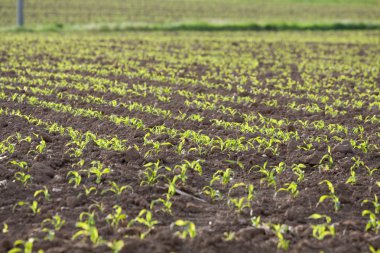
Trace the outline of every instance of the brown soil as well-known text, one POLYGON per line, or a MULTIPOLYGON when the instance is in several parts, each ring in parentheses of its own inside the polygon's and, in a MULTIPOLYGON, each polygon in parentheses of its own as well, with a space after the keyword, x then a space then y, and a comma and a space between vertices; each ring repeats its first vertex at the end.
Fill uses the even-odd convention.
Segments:
MULTIPOLYGON (((369 204, 361 205, 364 199, 373 199, 374 194, 380 195, 380 188, 373 185, 380 178, 377 171, 370 178, 365 169, 357 169, 357 183, 353 185, 344 184, 350 174, 351 157, 360 157, 368 167, 375 168, 380 162, 380 155, 375 151, 366 153, 352 148, 351 144, 331 139, 335 135, 325 129, 318 131, 312 128, 305 128, 296 123, 283 127, 286 132, 298 131, 301 138, 280 144, 277 155, 267 152, 251 150, 242 152, 233 152, 207 148, 205 153, 176 154, 175 147, 180 141, 166 134, 150 136, 158 142, 170 142, 173 146, 164 147, 160 153, 144 157, 149 148, 143 145, 143 138, 147 131, 116 124, 110 121, 80 116, 15 101, 0 100, 0 109, 19 110, 24 115, 31 115, 46 122, 57 123, 83 132, 91 131, 99 137, 114 136, 127 141, 127 147, 137 145, 141 150, 115 151, 105 150, 93 143, 89 143, 81 156, 85 161, 85 167, 89 168, 91 161, 97 160, 112 168, 112 173, 105 176, 100 184, 95 184, 94 178, 82 173, 83 185, 96 187, 97 194, 85 195, 82 187, 76 188, 68 184, 67 174, 80 159, 69 156, 67 143, 71 140, 67 134, 50 133, 43 125, 33 124, 16 115, 0 114, 0 142, 17 133, 32 137, 31 143, 23 142, 16 144, 14 154, 0 154, 0 223, 7 223, 10 232, 0 234, 0 252, 7 252, 16 239, 38 238, 34 247, 49 253, 76 252, 111 252, 106 246, 94 247, 89 240, 70 240, 77 229, 75 225, 81 213, 89 211, 90 205, 96 203, 104 203, 104 212, 96 211, 96 225, 101 236, 109 241, 123 239, 126 244, 121 253, 132 252, 279 252, 276 235, 264 227, 254 227, 250 221, 253 216, 260 216, 263 223, 287 224, 291 229, 283 235, 290 243, 289 252, 363 252, 368 250, 368 245, 380 248, 380 238, 372 232, 364 232, 368 217, 361 216, 364 209, 373 209, 369 204), (159 222, 143 241, 137 237, 145 228, 141 226, 128 227, 124 221, 116 231, 104 219, 118 204, 128 216, 128 221, 136 217, 142 209, 150 209, 150 202, 161 197, 166 193, 164 178, 152 186, 140 185, 144 163, 160 161, 162 165, 172 168, 186 160, 203 159, 203 177, 189 169, 186 184, 178 183, 177 187, 191 196, 176 193, 173 197, 172 215, 153 208, 153 217, 159 222), (252 183, 255 187, 255 196, 251 210, 246 209, 239 213, 228 207, 226 199, 213 201, 202 193, 202 188, 208 184, 215 172, 230 167, 235 173, 229 186, 239 182, 252 183), (285 192, 278 193, 271 187, 262 182, 262 175, 255 169, 248 173, 248 169, 255 165, 263 165, 267 160, 269 168, 283 161, 288 165, 299 163, 305 164, 305 180, 298 185, 299 194, 295 199, 285 192), (327 150, 327 144, 313 142, 314 150, 302 151, 297 148, 310 136, 325 134, 328 138, 335 164, 331 170, 320 172, 316 167, 327 150), (310 224, 319 223, 307 218, 314 213, 328 214, 332 218, 336 231, 335 238, 327 237, 321 241, 313 238, 310 224), (54 241, 42 240, 47 234, 41 230, 42 222, 57 213, 66 220, 66 224, 57 232, 54 241), (176 230, 171 224, 179 219, 191 220, 197 226, 197 236, 193 239, 180 239, 175 234, 176 230), (27 206, 14 207, 20 201, 31 202, 36 199, 32 194, 46 186, 50 190, 50 201, 37 198, 42 211, 35 216, 27 206), (330 180, 334 186, 341 205, 338 212, 334 212, 332 203, 328 200, 317 206, 320 195, 328 193, 326 185, 317 184, 324 179, 330 180), (27 161, 32 181, 25 187, 14 179, 14 174, 20 169, 10 161, 27 161), (116 197, 113 193, 101 194, 111 180, 121 185, 129 185, 134 189, 116 197), (48 146, 42 154, 32 152, 42 137, 48 146), (225 161, 237 160, 244 164, 244 170, 225 161), (225 232, 235 232, 234 240, 225 240, 225 232)), ((94 109, 106 115, 112 114, 139 118, 149 127, 162 125, 184 131, 191 130, 199 131, 211 137, 236 138, 243 136, 247 139, 257 137, 250 133, 242 133, 237 130, 226 130, 211 123, 208 119, 222 119, 232 122, 242 122, 242 117, 233 118, 219 111, 203 110, 185 107, 183 97, 174 96, 170 103, 159 102, 155 98, 123 97, 109 93, 91 92, 95 96, 102 96, 109 101, 114 99, 121 102, 136 101, 176 112, 180 110, 189 113, 201 113, 205 120, 199 123, 155 116, 146 113, 132 112, 107 105, 89 104, 80 101, 60 100, 54 95, 47 96, 28 92, 22 89, 14 91, 1 87, 6 94, 18 93, 37 97, 41 100, 71 105, 76 108, 94 109)), ((260 104, 260 96, 257 104, 241 105, 230 103, 224 103, 246 114, 254 110, 266 117, 279 118, 285 117, 292 121, 299 119, 314 121, 322 119, 329 123, 342 124, 351 129, 359 123, 352 118, 360 113, 365 116, 374 113, 367 110, 350 111, 348 115, 333 118, 319 113, 314 114, 282 108, 274 108, 260 104)), ((288 169, 276 178, 278 187, 297 179, 292 170, 288 169)), ((378 124, 364 123, 367 136, 377 131, 378 124)), ((293 69, 292 78, 296 81, 303 81, 295 66, 288 66, 293 69)), ((290 103, 293 98, 286 97, 278 100, 281 104, 290 103)), ((83 96, 87 94, 74 89, 64 91, 83 96)), ((356 136, 351 131, 343 137, 346 141, 356 136)), ((229 188, 220 186, 221 192, 226 198, 229 188)), ((221 89, 211 91, 228 96, 228 91, 221 89)), ((186 139, 185 150, 196 146, 186 139)), ((314 52, 320 49, 311 43, 308 48, 314 52)), ((379 138, 372 140, 372 144, 380 145, 379 138)), ((14 88, 25 86, 13 81, 14 88)), ((258 76, 259 81, 265 81, 265 76, 258 76)), ((307 101, 294 99, 298 104, 307 101)), ((197 73, 201 76, 203 72, 200 67, 197 73)), ((196 88, 188 88, 192 91, 199 92, 196 88)), ((347 46, 341 45, 341 51, 347 46)), ((110 81, 116 77, 109 76, 110 81)))

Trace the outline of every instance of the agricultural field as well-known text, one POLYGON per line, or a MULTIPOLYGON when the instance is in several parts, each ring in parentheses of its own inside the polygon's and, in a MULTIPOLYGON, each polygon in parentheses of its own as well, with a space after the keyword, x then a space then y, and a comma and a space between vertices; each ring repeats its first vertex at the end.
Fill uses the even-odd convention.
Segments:
POLYGON ((380 246, 380 131, 380 32, 334 32, 177 32, 173 33, 153 32, 56 34, 46 33, 2 33, 0 40, 0 252, 43 252, 52 253, 75 252, 332 252, 379 252, 380 246))
MULTIPOLYGON (((240 23, 244 22, 265 23, 313 23, 317 22, 324 23, 344 22, 355 23, 380 23, 380 0, 130 0, 126 1, 118 0, 83 0, 79 1, 75 0, 58 1, 54 0, 26 0, 25 5, 25 21, 27 25, 36 25, 56 23, 61 24, 72 24, 107 23, 111 22, 120 23, 162 23, 185 22, 240 23)), ((0 26, 15 26, 16 0, 0 0, 0 26)))

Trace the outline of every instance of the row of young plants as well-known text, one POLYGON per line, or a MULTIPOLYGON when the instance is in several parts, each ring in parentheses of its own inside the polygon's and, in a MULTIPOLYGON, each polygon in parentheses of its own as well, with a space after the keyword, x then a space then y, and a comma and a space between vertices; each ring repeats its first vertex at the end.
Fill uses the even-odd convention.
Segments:
MULTIPOLYGON (((253 99, 252 96, 264 95, 269 98, 265 101, 260 100, 260 103, 267 106, 276 108, 281 107, 285 107, 290 110, 303 111, 310 113, 316 113, 314 112, 324 113, 333 117, 346 114, 351 109, 355 110, 363 108, 363 104, 370 102, 368 108, 379 108, 379 97, 376 95, 370 95, 366 94, 355 98, 346 99, 355 93, 349 92, 336 96, 329 95, 336 90, 326 89, 328 96, 317 92, 313 93, 308 92, 299 94, 299 92, 303 90, 304 84, 298 83, 294 83, 291 87, 295 86, 296 93, 290 93, 286 91, 280 85, 276 85, 276 89, 265 89, 259 88, 255 91, 251 89, 250 93, 243 89, 236 92, 249 94, 249 96, 229 96, 210 93, 195 93, 184 90, 174 91, 179 95, 188 98, 192 98, 196 97, 199 100, 212 103, 220 101, 228 101, 239 104, 256 103, 256 99, 253 99), (292 98, 294 102, 286 104, 287 98, 292 98), (301 103, 306 99, 311 100, 309 103, 301 103)), ((147 88, 146 83, 134 85, 132 90, 126 88, 125 84, 113 85, 109 88, 99 83, 100 79, 105 79, 109 83, 106 78, 90 78, 96 80, 97 85, 91 85, 94 90, 104 92, 109 89, 119 95, 123 96, 128 92, 132 94, 147 95, 146 90, 143 94, 136 90, 137 86, 141 92, 141 86, 147 88)), ((171 87, 162 88, 148 85, 149 93, 153 91, 159 101, 168 102, 171 97, 173 92, 171 87), (164 96, 162 91, 164 91, 164 96)), ((47 69, 42 74, 43 77, 46 72, 50 76, 52 75, 47 69)), ((31 72, 35 78, 42 75, 31 72)), ((372 85, 368 85, 368 89, 377 89, 372 85)), ((53 76, 62 77, 62 73, 58 73, 53 76)), ((18 75, 25 75, 24 70, 18 75)), ((215 89, 220 87, 211 87, 215 89)), ((340 79, 335 81, 341 82, 340 79)), ((316 86, 316 83, 311 86, 316 86)))
MULTIPOLYGON (((264 117, 260 114, 249 114, 241 113, 233 108, 229 107, 222 106, 217 108, 219 112, 220 111, 227 116, 233 116, 238 115, 247 121, 256 119, 260 116, 260 120, 264 117)), ((153 106, 145 106, 138 103, 128 104, 128 108, 139 108, 145 112, 150 112, 154 114, 160 114, 165 117, 174 114, 172 111, 164 109, 160 110, 159 108, 153 110, 153 106)), ((326 125, 323 121, 318 121, 314 122, 311 122, 314 127, 319 130, 324 127, 328 125, 329 130, 335 126, 339 129, 343 129, 346 133, 347 131, 344 126, 337 124, 330 124, 326 125)), ((377 124, 378 118, 374 115, 363 118, 363 115, 359 115, 354 118, 367 123, 377 124)), ((32 92, 36 93, 37 92, 47 95, 52 93, 54 89, 40 89, 31 87, 32 92)), ((199 122, 203 121, 203 117, 198 114, 192 114, 188 116, 187 115, 187 119, 194 121, 199 122)), ((215 109, 215 105, 210 103, 211 107, 204 103, 199 103, 201 110, 210 110, 215 109)), ((113 100, 109 102, 115 106, 122 105, 126 105, 120 101, 118 104, 117 100, 113 100)), ((186 117, 184 113, 179 112, 179 115, 173 116, 178 119, 183 119, 186 117)), ((97 97, 92 96, 94 102, 102 102, 103 98, 97 97)), ((196 100, 192 102, 185 101, 185 105, 190 106, 196 102, 196 100)), ((309 125, 307 121, 297 120, 304 125, 309 125)), ((12 86, 8 85, 7 88, 12 89, 12 86)), ((60 92, 61 96, 66 92, 60 92)), ((28 90, 30 88, 22 88, 24 89, 28 90)), ((288 121, 285 123, 290 124, 290 122, 288 121)), ((224 121, 217 120, 222 123, 224 121)), ((69 94, 68 96, 74 96, 69 94)), ((273 121, 271 118, 269 120, 273 121)))
MULTIPOLYGON (((256 137, 255 140, 259 146, 259 150, 269 150, 276 155, 277 151, 276 143, 283 143, 292 139, 299 140, 298 131, 294 132, 287 132, 275 129, 280 126, 289 126, 290 123, 282 120, 278 121, 271 119, 267 119, 259 114, 259 121, 264 124, 257 125, 253 122, 247 123, 228 122, 221 120, 211 120, 213 125, 222 127, 225 129, 236 129, 243 133, 261 133, 266 138, 256 137), (269 121, 269 125, 265 123, 269 121)), ((155 115, 159 115, 170 118, 171 112, 167 110, 162 110, 136 103, 130 104, 118 103, 118 100, 106 101, 102 97, 90 96, 84 99, 88 103, 109 105, 113 107, 122 107, 126 108, 130 111, 134 111, 146 112, 155 115)), ((366 153, 370 150, 376 150, 378 145, 371 141, 373 134, 369 135, 365 133, 364 127, 361 124, 356 127, 353 127, 352 132, 357 137, 350 141, 354 148, 358 149, 366 153)), ((326 128, 327 133, 331 134, 331 137, 337 141, 343 141, 343 139, 348 137, 348 129, 342 125, 330 124, 326 126, 323 121, 316 121, 309 124, 319 131, 326 128), (332 135, 336 133, 339 135, 332 135)), ((56 95, 59 99, 65 98, 76 101, 83 99, 77 95, 66 92, 61 92, 56 95)), ((132 123, 128 120, 122 120, 129 125, 134 125, 137 129, 141 128, 145 128, 143 122, 139 119, 132 118, 132 123)), ((310 139, 308 143, 305 143, 304 150, 309 150, 313 149, 312 142, 320 142, 321 135, 314 140, 310 139)), ((53 90, 34 88, 30 93, 52 94, 53 90)), ((101 117, 101 113, 90 110, 81 112, 85 116, 101 117)), ((11 96, 13 101, 18 99, 20 103, 24 98, 25 94, 19 96, 16 92, 11 96)), ((296 121, 305 128, 309 126, 308 121, 296 121)), ((258 118, 253 115, 244 115, 246 121, 258 118)), ((174 117, 177 121, 186 120, 183 115, 174 117)), ((117 116, 113 116, 114 122, 120 122, 121 118, 117 118, 117 116)), ((194 114, 190 116, 191 120, 199 119, 194 114)), ((3 86, 11 90, 14 89, 13 86, 3 86)), ((172 136, 175 137, 175 130, 171 129, 172 136)), ((219 142, 220 146, 223 147, 225 143, 219 142)), ((25 88, 22 90, 26 91, 29 89, 25 88)), ((37 99, 32 97, 34 102, 37 99)))

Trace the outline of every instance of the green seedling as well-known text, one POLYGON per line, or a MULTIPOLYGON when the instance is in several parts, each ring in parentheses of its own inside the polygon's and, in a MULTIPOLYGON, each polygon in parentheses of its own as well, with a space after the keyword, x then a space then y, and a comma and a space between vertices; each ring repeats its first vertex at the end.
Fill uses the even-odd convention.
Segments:
POLYGON ((210 196, 211 200, 214 201, 218 199, 222 199, 222 195, 219 190, 216 190, 210 186, 205 186, 204 188, 203 186, 202 192, 207 195, 210 196))
POLYGON ((346 184, 348 184, 348 183, 352 185, 356 184, 357 181, 356 176, 356 169, 359 169, 361 167, 368 168, 371 176, 373 172, 377 170, 378 169, 376 169, 372 171, 367 167, 365 166, 364 162, 359 159, 361 158, 352 157, 352 161, 354 161, 354 163, 350 168, 350 177, 347 179, 346 184))
POLYGON ((303 141, 304 145, 302 145, 296 147, 300 150, 309 151, 313 149, 313 144, 311 143, 307 143, 304 141, 304 143, 303 141))
POLYGON ((238 160, 237 161, 231 160, 225 160, 226 162, 233 165, 237 165, 243 172, 244 170, 244 164, 238 160))
POLYGON ((371 245, 369 245, 369 247, 370 253, 380 253, 380 249, 377 249, 371 245))
POLYGON ((286 225, 280 224, 271 224, 271 227, 277 238, 278 239, 277 248, 285 250, 285 251, 288 250, 289 246, 289 241, 284 238, 284 233, 288 231, 288 227, 286 225))
POLYGON ((304 169, 307 167, 303 164, 294 164, 292 165, 292 169, 293 173, 297 176, 297 182, 299 183, 303 181, 304 179, 305 171, 302 169, 304 169))
POLYGON ((367 169, 368 174, 371 178, 372 181, 372 179, 373 173, 377 171, 380 171, 378 170, 380 169, 376 168, 371 169, 370 167, 366 166, 365 165, 366 171, 367 169))
POLYGON ((372 146, 373 145, 369 144, 369 140, 364 140, 358 141, 351 139, 350 142, 353 148, 356 149, 361 150, 363 153, 367 153, 371 146, 372 148, 372 146))
POLYGON ((103 202, 98 202, 94 200, 92 200, 94 203, 90 205, 89 206, 89 210, 95 209, 95 208, 99 210, 102 213, 104 213, 105 209, 105 206, 103 202))
POLYGON ((336 234, 334 225, 330 225, 331 221, 331 219, 330 217, 326 215, 317 214, 313 214, 308 218, 313 219, 325 219, 325 223, 315 225, 311 225, 312 229, 312 233, 313 237, 319 240, 323 240, 326 236, 330 236, 334 237, 335 235, 336 234))
POLYGON ((183 182, 181 183, 186 183, 187 178, 188 178, 186 174, 187 174, 188 166, 185 164, 180 164, 182 165, 177 165, 174 167, 174 171, 178 174, 176 174, 178 178, 183 182))
POLYGON ((264 176, 265 177, 260 180, 260 183, 265 183, 269 186, 273 186, 274 189, 278 188, 277 187, 277 183, 275 174, 276 170, 274 169, 270 170, 272 171, 266 170, 261 170, 261 168, 258 172, 262 173, 264 176))
POLYGON ((74 186, 74 188, 76 188, 81 184, 82 178, 80 174, 76 171, 69 171, 67 174, 67 178, 69 178, 69 184, 73 184, 74 186))
POLYGON ((266 166, 267 168, 268 161, 265 161, 263 165, 262 166, 258 165, 255 165, 250 168, 248 173, 250 173, 252 169, 257 168, 260 170, 258 171, 267 171, 266 166))
POLYGON ((175 175, 172 179, 171 181, 169 178, 165 177, 167 179, 168 183, 168 190, 167 194, 170 196, 174 196, 174 195, 176 192, 176 181, 179 179, 177 175, 175 175))
POLYGON ((326 154, 322 156, 322 157, 319 162, 319 167, 320 171, 328 171, 333 168, 334 163, 331 151, 331 147, 329 146, 328 145, 328 149, 326 154))
POLYGON ((284 191, 285 191, 291 194, 292 197, 295 198, 299 195, 299 192, 297 188, 298 188, 298 184, 297 183, 293 181, 294 182, 288 183, 287 184, 286 182, 285 187, 281 188, 278 190, 277 191, 275 195, 279 192, 284 191))
POLYGON ((88 177, 92 176, 90 175, 92 174, 96 176, 96 181, 94 181, 98 184, 100 184, 103 176, 110 173, 111 171, 111 169, 107 167, 108 168, 103 168, 103 164, 101 162, 97 161, 93 161, 92 163, 91 161, 92 166, 88 171, 88 177))
POLYGON ((362 212, 362 216, 369 216, 369 220, 367 222, 365 229, 366 231, 373 230, 374 230, 376 234, 379 232, 380 226, 380 220, 377 220, 376 214, 369 210, 365 210, 362 212))
POLYGON ((317 204, 317 206, 322 203, 327 199, 331 199, 334 205, 334 209, 336 213, 339 209, 341 204, 339 199, 335 194, 335 190, 333 185, 330 181, 326 180, 324 180, 319 183, 320 184, 326 183, 330 192, 329 194, 323 195, 320 198, 317 204))
POLYGON ((236 183, 229 189, 228 196, 228 206, 233 206, 239 214, 240 213, 245 209, 248 208, 251 208, 251 203, 253 199, 254 195, 254 186, 251 184, 247 185, 244 183, 236 183), (234 198, 230 196, 233 190, 240 187, 244 187, 247 192, 247 196, 240 197, 236 198, 234 198))
MULTIPOLYGON (((8 253, 33 253, 33 245, 35 241, 35 239, 34 238, 30 238, 26 241, 20 240, 16 240, 13 245, 14 246, 10 251, 9 249, 8 253)), ((37 253, 41 253, 45 252, 41 249, 37 251, 37 253)))
POLYGON ((148 230, 140 234, 140 239, 144 239, 150 232, 150 231, 154 229, 154 226, 158 224, 158 221, 154 219, 151 212, 145 209, 142 209, 136 218, 132 220, 128 223, 128 227, 129 227, 136 223, 146 226, 148 229, 148 230))
POLYGON ((227 186, 232 179, 233 179, 234 173, 230 168, 227 168, 225 171, 219 170, 214 173, 213 176, 212 180, 210 182, 210 187, 216 181, 220 181, 220 182, 223 186, 227 186))
POLYGON ((42 137, 40 142, 36 147, 36 151, 40 154, 42 154, 46 147, 46 143, 44 139, 42 137))
POLYGON ((42 221, 43 224, 47 223, 53 226, 54 230, 57 231, 58 231, 65 225, 66 221, 57 214, 51 217, 53 218, 48 218, 42 221))
POLYGON ((152 213, 149 211, 145 209, 143 209, 133 221, 146 226, 149 230, 153 229, 156 224, 158 224, 158 221, 153 219, 152 213))
POLYGON ((253 227, 258 228, 262 225, 260 224, 261 220, 261 216, 259 216, 255 217, 257 216, 251 218, 251 223, 253 227))
POLYGON ((27 162, 23 161, 11 161, 10 163, 14 165, 15 165, 23 170, 28 171, 29 171, 28 165, 27 162))
POLYGON ((123 212, 122 208, 118 205, 114 205, 113 208, 114 208, 114 212, 110 214, 107 215, 105 219, 106 219, 107 223, 108 223, 116 230, 118 227, 120 222, 121 222, 127 219, 127 215, 123 213, 123 212))
POLYGON ((122 240, 115 240, 111 242, 108 242, 106 243, 107 247, 111 249, 112 253, 118 253, 123 249, 124 245, 124 241, 122 240))
POLYGON ((362 205, 366 203, 371 203, 373 206, 375 210, 375 214, 379 214, 380 212, 380 204, 378 200, 378 198, 376 194, 374 194, 374 199, 373 201, 369 200, 366 199, 362 201, 362 205))
POLYGON ((167 213, 172 214, 172 204, 173 204, 171 200, 170 199, 171 197, 167 192, 165 200, 164 198, 160 198, 152 201, 150 204, 150 210, 151 208, 152 210, 156 203, 160 203, 163 204, 163 208, 160 209, 167 213))
POLYGON ((42 229, 42 231, 46 233, 46 235, 44 239, 45 240, 53 241, 55 238, 56 231, 59 231, 65 223, 65 220, 64 220, 57 214, 50 219, 46 219, 42 222, 43 227, 45 223, 49 223, 52 227, 53 225, 53 229, 47 228, 49 227, 44 227, 42 229))
POLYGON ((85 185, 83 185, 83 187, 85 191, 85 195, 88 196, 89 196, 93 191, 95 195, 97 193, 97 189, 93 186, 89 187, 89 188, 85 185))
POLYGON ((133 188, 129 185, 119 186, 116 182, 112 181, 108 183, 112 186, 111 187, 106 189, 101 192, 102 195, 108 192, 112 192, 118 196, 120 196, 124 191, 129 190, 133 193, 133 188))
POLYGON ((31 175, 27 174, 23 172, 16 172, 14 176, 16 180, 17 181, 21 182, 24 186, 28 186, 27 185, 32 179, 31 175))
POLYGON ((30 203, 23 201, 19 201, 19 202, 15 204, 13 208, 13 213, 18 205, 19 206, 21 207, 26 205, 26 206, 30 207, 29 208, 33 213, 34 215, 39 214, 41 210, 38 206, 38 202, 36 201, 32 201, 34 202, 30 203))
POLYGON ((351 169, 350 172, 350 176, 346 181, 345 183, 348 184, 355 185, 357 181, 356 177, 356 173, 354 169, 351 169))
POLYGON ((286 169, 286 165, 285 162, 280 162, 278 165, 273 167, 273 168, 276 172, 278 175, 283 173, 286 169))
POLYGON ((7 223, 3 223, 3 226, 2 233, 5 234, 9 232, 9 227, 7 223))
POLYGON ((74 240, 81 236, 85 238, 89 238, 92 243, 96 246, 97 246, 103 243, 103 239, 99 236, 98 230, 95 225, 94 213, 92 213, 84 212, 80 214, 79 220, 76 224, 76 227, 80 229, 72 236, 72 240, 74 240))
MULTIPOLYGON (((44 139, 42 137, 41 140, 37 145, 35 149, 36 150, 29 151, 28 154, 31 153, 33 153, 42 154, 46 147, 46 143, 44 139)), ((37 138, 39 136, 35 134, 34 134, 37 138)))
MULTIPOLYGON (((159 178, 162 177, 163 177, 163 175, 159 175, 159 170, 162 168, 159 163, 160 163, 159 160, 155 163, 151 163, 153 162, 144 165, 145 169, 146 168, 144 172, 142 173, 144 177, 145 178, 141 181, 140 185, 152 185, 156 184, 159 178)), ((166 167, 165 168, 170 171, 170 168, 166 167)))
POLYGON ((233 241, 235 238, 235 232, 228 231, 230 232, 224 232, 224 238, 222 238, 226 241, 233 241))
POLYGON ((189 168, 197 172, 198 172, 199 176, 202 176, 203 172, 202 166, 201 163, 205 161, 203 160, 196 160, 191 162, 186 160, 184 161, 185 163, 188 167, 189 168))
POLYGON ((46 186, 44 186, 44 189, 39 190, 35 191, 34 196, 34 198, 36 198, 40 195, 44 195, 43 196, 46 201, 48 201, 50 200, 50 195, 48 190, 46 186))
POLYGON ((194 223, 190 221, 181 220, 177 220, 174 224, 176 226, 181 227, 184 229, 181 231, 176 231, 178 232, 174 233, 182 239, 186 239, 187 237, 194 238, 197 236, 196 227, 194 223))

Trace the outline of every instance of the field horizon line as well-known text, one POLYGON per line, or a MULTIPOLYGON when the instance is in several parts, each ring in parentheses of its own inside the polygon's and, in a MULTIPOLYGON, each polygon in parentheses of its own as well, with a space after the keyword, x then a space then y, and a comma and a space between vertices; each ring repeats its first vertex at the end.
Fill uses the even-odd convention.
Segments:
POLYGON ((181 23, 155 23, 151 24, 147 23, 106 23, 84 24, 58 24, 60 23, 41 25, 34 25, 19 27, 13 26, 0 28, 0 32, 68 32, 83 31, 106 32, 139 31, 217 31, 298 31, 321 31, 344 30, 380 30, 380 23, 368 23, 346 22, 318 23, 248 23, 222 23, 200 22, 185 22, 181 23))

